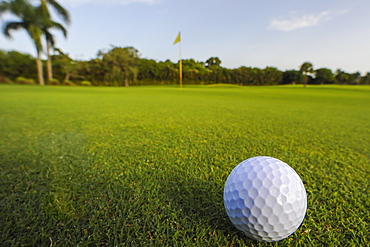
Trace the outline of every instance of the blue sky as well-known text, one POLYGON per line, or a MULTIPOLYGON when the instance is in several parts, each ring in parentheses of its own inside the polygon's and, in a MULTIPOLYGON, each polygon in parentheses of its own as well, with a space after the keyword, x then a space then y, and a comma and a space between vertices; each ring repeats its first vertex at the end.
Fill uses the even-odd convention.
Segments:
MULTIPOLYGON (((326 67, 334 71, 338 68, 351 73, 359 71, 363 74, 370 71, 370 0, 214 0, 58 0, 71 13, 72 23, 68 28, 69 33, 67 41, 56 32, 57 45, 74 59, 85 60, 95 58, 98 51, 111 49, 111 45, 123 47, 132 46, 139 50, 142 57, 163 61, 169 59, 176 62, 179 56, 179 46, 172 44, 180 30, 181 31, 183 59, 192 58, 198 61, 204 61, 213 56, 220 57, 223 67, 234 68, 242 66, 263 68, 270 66, 283 70, 298 69, 303 62, 308 61, 312 63, 315 69, 326 67)), ((0 34, 0 49, 9 50, 17 50, 35 55, 34 47, 24 31, 13 32, 13 40, 7 40, 0 34)), ((10 20, 11 16, 3 16, 1 20, 10 20)))

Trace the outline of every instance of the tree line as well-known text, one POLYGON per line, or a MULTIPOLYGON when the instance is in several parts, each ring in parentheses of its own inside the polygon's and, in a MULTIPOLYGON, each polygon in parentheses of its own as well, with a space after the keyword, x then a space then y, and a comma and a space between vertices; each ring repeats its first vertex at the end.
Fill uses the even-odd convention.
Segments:
POLYGON ((9 0, 9 1, 0 1, 0 17, 5 14, 11 15, 13 19, 4 23, 3 28, 3 34, 8 38, 12 38, 11 32, 22 29, 25 30, 31 39, 35 46, 37 54, 36 60, 38 81, 40 85, 45 85, 44 80, 43 65, 41 59, 41 55, 44 50, 44 44, 42 40, 44 37, 46 46, 46 52, 48 59, 46 64, 47 70, 47 77, 49 81, 53 78, 52 71, 51 57, 50 54, 52 48, 55 48, 55 39, 52 30, 56 29, 62 32, 65 37, 67 37, 67 30, 62 24, 53 20, 50 9, 53 8, 58 15, 66 24, 70 24, 70 19, 69 12, 64 8, 55 0, 40 0, 38 5, 32 4, 36 1, 26 0, 9 0))
MULTIPOLYGON (((170 61, 157 61, 152 59, 140 58, 139 51, 132 47, 112 47, 107 51, 102 50, 98 52, 97 57, 88 61, 75 61, 58 49, 51 57, 53 72, 53 78, 48 80, 45 84, 54 85, 78 85, 111 86, 150 85, 166 85, 177 84, 179 79, 179 69, 178 64, 170 61)), ((217 57, 212 57, 203 62, 187 59, 183 60, 183 84, 203 85, 219 83, 245 86, 296 84, 329 84, 370 85, 370 72, 363 75, 359 73, 350 73, 340 70, 333 72, 327 68, 314 69, 311 63, 305 62, 296 70, 281 71, 273 67, 267 67, 263 69, 243 66, 235 69, 229 69, 221 66, 221 60, 217 57)), ((30 55, 14 51, 0 51, 0 83, 36 84, 38 76, 37 67, 34 66, 36 59, 30 55)), ((48 64, 45 59, 42 64, 48 64)))
MULTIPOLYGON (((163 61, 141 58, 138 51, 133 47, 117 47, 113 46, 107 50, 100 50, 95 58, 88 61, 77 61, 70 58, 68 54, 57 48, 52 30, 59 30, 67 38, 67 30, 62 24, 53 20, 50 9, 53 9, 65 24, 69 25, 71 21, 68 11, 55 0, 9 0, 0 2, 0 15, 9 14, 16 20, 5 21, 3 27, 3 33, 6 37, 11 38, 11 33, 20 29, 25 30, 33 41, 37 54, 37 58, 15 51, 0 51, 0 83, 9 83, 32 84, 37 83, 44 85, 45 73, 43 69, 46 65, 46 84, 53 85, 84 85, 107 86, 152 85, 174 84, 178 83, 179 73, 178 63, 174 63, 169 60, 163 61), (43 61, 41 57, 42 53, 46 54, 47 59, 43 61)), ((229 69, 221 66, 221 60, 217 57, 212 57, 203 62, 192 59, 186 59, 182 61, 183 67, 183 84, 211 84, 218 83, 244 85, 270 85, 293 84, 330 84, 334 83, 355 85, 362 84, 370 84, 370 74, 350 73, 338 70, 333 73, 330 69, 324 68, 314 69, 312 63, 304 62, 298 70, 281 71, 273 67, 267 67, 263 69, 243 66, 235 69, 229 69)))

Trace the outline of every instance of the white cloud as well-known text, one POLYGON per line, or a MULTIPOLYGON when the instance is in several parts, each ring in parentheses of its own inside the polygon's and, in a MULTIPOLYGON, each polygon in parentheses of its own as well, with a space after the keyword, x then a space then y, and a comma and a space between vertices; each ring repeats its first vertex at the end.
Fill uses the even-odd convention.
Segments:
POLYGON ((142 3, 151 5, 158 4, 162 2, 162 0, 61 0, 59 1, 61 4, 65 4, 73 6, 77 6, 87 4, 101 4, 99 5, 108 4, 115 4, 126 5, 134 3, 142 3))
POLYGON ((295 12, 293 17, 287 18, 283 18, 273 19, 270 24, 270 28, 272 29, 276 29, 284 31, 291 31, 297 29, 314 26, 316 26, 322 23, 327 20, 331 19, 332 14, 333 13, 329 11, 325 11, 318 14, 305 14, 301 16, 299 16, 295 12))

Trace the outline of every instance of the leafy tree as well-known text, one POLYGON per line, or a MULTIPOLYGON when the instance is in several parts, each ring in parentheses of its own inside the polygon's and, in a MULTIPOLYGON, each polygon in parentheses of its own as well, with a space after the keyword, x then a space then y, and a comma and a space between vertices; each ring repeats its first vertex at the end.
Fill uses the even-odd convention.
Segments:
POLYGON ((211 74, 211 70, 210 70, 205 67, 203 62, 198 62, 193 59, 187 59, 183 61, 184 80, 186 83, 197 84, 204 84, 204 82, 208 80, 209 75, 211 74))
POLYGON ((127 88, 131 82, 133 82, 137 77, 139 70, 139 56, 138 52, 135 48, 131 47, 119 48, 121 47, 115 47, 107 53, 103 55, 103 60, 102 58, 103 63, 106 73, 106 81, 110 82, 115 86, 121 86, 124 84, 127 88))
POLYGON ((76 66, 75 67, 76 62, 71 59, 68 55, 68 54, 63 53, 60 49, 56 48, 55 47, 55 51, 59 54, 53 56, 53 65, 57 70, 58 76, 61 81, 69 81, 72 74, 73 75, 74 74, 76 66))
POLYGON ((205 67, 210 68, 215 66, 219 67, 221 63, 221 60, 217 57, 212 57, 208 59, 205 63, 205 67))
POLYGON ((3 32, 6 37, 11 38, 10 31, 15 30, 23 29, 27 31, 33 42, 35 46, 37 53, 37 57, 36 61, 38 73, 38 77, 40 85, 44 85, 43 71, 41 59, 42 43, 41 41, 42 31, 40 23, 42 22, 41 17, 40 8, 36 8, 27 1, 25 0, 13 0, 11 1, 4 1, 0 3, 0 14, 9 13, 17 17, 20 20, 6 22, 4 26, 3 32))
POLYGON ((251 68, 250 73, 251 71, 251 85, 264 85, 264 79, 263 70, 262 70, 259 68, 251 68))
POLYGON ((197 83, 201 84, 205 84, 208 79, 209 75, 210 75, 211 71, 205 67, 203 62, 196 62, 194 65, 194 70, 196 70, 197 82, 197 83))
POLYGON ((35 59, 31 55, 25 54, 20 53, 16 51, 11 51, 7 52, 3 51, 0 51, 0 75, 8 78, 14 80, 20 76, 26 76, 33 79, 37 79, 37 71, 35 65, 35 59))
POLYGON ((270 67, 266 67, 263 71, 264 85, 277 85, 281 84, 282 80, 282 72, 277 69, 278 68, 270 67))
POLYGON ((360 84, 361 80, 361 76, 360 72, 356 72, 356 73, 349 74, 349 78, 348 83, 354 85, 360 84))
POLYGON ((338 69, 335 74, 335 79, 336 83, 343 84, 349 84, 353 85, 362 84, 369 84, 370 80, 370 76, 369 73, 365 74, 366 75, 362 77, 360 72, 353 73, 351 74, 338 69))
POLYGON ((103 63, 101 59, 96 58, 86 62, 86 67, 90 68, 89 69, 89 73, 88 74, 89 76, 84 80, 90 80, 92 83, 92 85, 98 85, 102 82, 104 82, 105 71, 104 68, 103 63))
POLYGON ((282 84, 292 84, 294 85, 298 83, 302 83, 304 81, 304 77, 301 72, 300 72, 296 70, 290 70, 283 72, 282 84))
POLYGON ((322 68, 315 70, 315 81, 319 84, 328 84, 333 83, 335 79, 334 75, 330 69, 325 68, 322 68))
POLYGON ((367 72, 361 79, 361 84, 368 85, 370 84, 370 72, 367 72))
POLYGON ((348 83, 350 76, 349 74, 339 69, 336 72, 335 78, 336 82, 340 84, 344 84, 348 83))
POLYGON ((224 77, 222 68, 218 66, 213 66, 208 68, 210 68, 210 73, 208 79, 209 83, 224 83, 225 78, 224 77))
MULTIPOLYGON (((93 70, 93 67, 90 67, 91 63, 88 61, 73 61, 73 72, 71 75, 71 80, 77 84, 78 84, 83 81, 89 81, 95 79, 91 76, 95 73, 91 70, 93 70)), ((105 73, 103 65, 103 63, 101 62, 103 73, 105 73)))
POLYGON ((141 59, 140 62, 138 77, 138 80, 145 81, 145 82, 150 80, 151 79, 153 84, 156 81, 158 81, 159 75, 159 68, 158 64, 155 60, 149 59, 141 59))
POLYGON ((309 79, 308 75, 313 72, 313 65, 309 62, 305 62, 301 65, 300 70, 300 72, 305 76, 304 81, 304 86, 305 88, 307 84, 309 79))
POLYGON ((7 63, 8 61, 8 57, 6 52, 1 50, 0 51, 0 76, 5 77, 8 71, 9 67, 7 63))
POLYGON ((194 83, 198 78, 198 74, 199 72, 196 65, 197 64, 195 60, 193 59, 184 59, 182 62, 183 68, 184 82, 190 83, 194 83))
POLYGON ((179 74, 177 73, 179 73, 178 69, 177 64, 172 63, 170 60, 165 60, 167 61, 161 62, 159 64, 159 77, 162 85, 163 84, 167 81, 173 82, 178 79, 179 74))
POLYGON ((245 85, 243 86, 249 85, 251 84, 252 78, 252 74, 251 70, 253 69, 243 66, 242 67, 235 69, 231 70, 231 73, 233 82, 239 85, 245 85))

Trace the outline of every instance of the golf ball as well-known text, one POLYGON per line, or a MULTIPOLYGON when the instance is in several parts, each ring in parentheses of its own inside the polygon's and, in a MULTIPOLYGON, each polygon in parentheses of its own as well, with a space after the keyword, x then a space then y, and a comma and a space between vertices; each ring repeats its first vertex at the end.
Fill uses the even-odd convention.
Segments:
POLYGON ((302 181, 296 172, 287 164, 275 158, 264 156, 258 156, 246 160, 235 167, 227 178, 224 189, 224 204, 228 217, 236 228, 242 231, 249 237, 258 240, 269 242, 278 241, 287 237, 296 231, 304 219, 307 207, 307 200, 306 191, 302 181))

